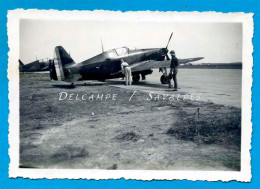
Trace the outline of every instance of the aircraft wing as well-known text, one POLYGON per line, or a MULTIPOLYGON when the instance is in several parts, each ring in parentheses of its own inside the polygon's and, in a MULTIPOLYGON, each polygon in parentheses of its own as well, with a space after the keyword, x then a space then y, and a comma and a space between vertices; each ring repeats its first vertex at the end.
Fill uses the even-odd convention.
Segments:
POLYGON ((41 67, 41 71, 49 71, 49 66, 49 65, 42 68, 41 67))
MULTIPOLYGON (((134 64, 130 66, 133 73, 134 72, 140 71, 153 69, 158 68, 162 68, 164 67, 169 68, 171 63, 171 60, 158 61, 150 60, 148 61, 144 61, 134 64)), ((188 64, 186 63, 197 61, 202 59, 205 57, 198 57, 196 58, 179 59, 178 58, 179 64, 179 65, 184 64, 188 64)))
POLYGON ((183 64, 185 64, 196 61, 203 59, 205 58, 203 57, 195 57, 197 58, 192 58, 182 59, 178 59, 180 65, 183 64))

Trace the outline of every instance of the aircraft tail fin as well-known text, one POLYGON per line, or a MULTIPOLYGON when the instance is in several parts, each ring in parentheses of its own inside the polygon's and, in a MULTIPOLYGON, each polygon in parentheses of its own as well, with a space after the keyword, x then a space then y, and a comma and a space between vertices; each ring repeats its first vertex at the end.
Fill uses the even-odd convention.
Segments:
POLYGON ((56 76, 51 79, 62 81, 73 82, 78 79, 75 77, 74 70, 72 67, 76 65, 76 64, 69 54, 68 54, 62 46, 56 46, 54 50, 54 57, 52 65, 50 66, 50 70, 51 72, 55 72, 56 76))
POLYGON ((74 61, 71 57, 70 54, 67 53, 65 49, 61 46, 57 46, 56 48, 55 46, 55 50, 54 57, 58 59, 59 59, 63 67, 67 67, 76 63, 74 61))
POLYGON ((24 64, 19 58, 18 62, 19 60, 19 70, 22 71, 23 69, 24 64))
POLYGON ((23 62, 19 59, 19 64, 20 66, 24 66, 23 62))

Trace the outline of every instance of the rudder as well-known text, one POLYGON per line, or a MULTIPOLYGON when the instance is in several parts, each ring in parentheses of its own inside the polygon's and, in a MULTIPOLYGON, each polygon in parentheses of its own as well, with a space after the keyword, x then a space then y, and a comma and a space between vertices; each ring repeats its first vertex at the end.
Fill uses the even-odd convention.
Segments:
POLYGON ((55 53, 57 58, 60 59, 61 62, 64 67, 74 64, 75 64, 74 60, 71 57, 62 46, 59 46, 55 47, 55 53))
MULTIPOLYGON (((65 50, 62 46, 56 46, 54 50, 54 54, 53 65, 49 67, 51 67, 51 71, 55 71, 56 73, 57 78, 51 77, 52 79, 60 81, 65 81, 69 82, 73 80, 74 80, 74 77, 71 71, 76 64, 72 58, 70 56, 65 50)), ((76 77, 75 79, 76 80, 76 77)))

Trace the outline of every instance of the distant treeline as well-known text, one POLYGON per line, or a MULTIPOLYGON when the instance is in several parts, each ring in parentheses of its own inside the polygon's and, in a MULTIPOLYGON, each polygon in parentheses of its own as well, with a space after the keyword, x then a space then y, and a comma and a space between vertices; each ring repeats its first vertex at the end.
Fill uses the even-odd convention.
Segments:
POLYGON ((181 68, 194 69, 242 69, 242 62, 239 62, 235 63, 205 63, 194 65, 190 64, 182 65, 178 66, 181 68))

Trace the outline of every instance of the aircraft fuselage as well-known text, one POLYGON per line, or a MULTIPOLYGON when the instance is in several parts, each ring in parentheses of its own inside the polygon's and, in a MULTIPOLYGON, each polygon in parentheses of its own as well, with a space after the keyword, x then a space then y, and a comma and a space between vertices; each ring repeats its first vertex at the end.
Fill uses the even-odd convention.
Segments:
MULTIPOLYGON (((150 60, 163 61, 168 51, 166 48, 141 49, 135 50, 130 50, 126 47, 121 47, 123 48, 114 49, 104 52, 80 63, 75 66, 69 68, 71 72, 79 73, 82 77, 82 79, 87 80, 97 80, 108 79, 122 77, 124 75, 120 72, 121 68, 121 60, 125 61, 130 65, 141 62, 150 60)), ((133 72, 132 75, 141 74, 150 74, 153 72, 150 70, 145 70, 141 72, 133 72)))

